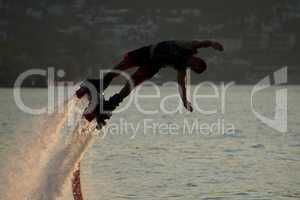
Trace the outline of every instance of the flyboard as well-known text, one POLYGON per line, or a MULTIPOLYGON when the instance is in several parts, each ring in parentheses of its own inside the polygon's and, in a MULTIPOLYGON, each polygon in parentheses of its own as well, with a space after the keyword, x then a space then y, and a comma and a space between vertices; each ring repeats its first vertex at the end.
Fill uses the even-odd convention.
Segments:
MULTIPOLYGON (((102 93, 97 93, 95 100, 91 97, 89 90, 89 89, 85 86, 90 84, 94 86, 97 84, 99 84, 99 80, 91 79, 87 79, 89 80, 84 81, 81 86, 80 89, 76 91, 76 95, 80 100, 83 96, 88 95, 90 103, 90 104, 86 109, 83 115, 83 116, 86 120, 90 122, 94 120, 96 120, 97 124, 97 129, 100 130, 105 126, 107 122, 111 117, 113 112, 122 100, 118 100, 117 103, 114 98, 116 95, 112 96, 109 100, 105 100, 104 94, 102 93), (92 107, 94 107, 94 109, 90 110, 88 110, 92 107)), ((81 186, 80 171, 80 163, 79 161, 76 167, 77 168, 73 171, 72 178, 72 192, 74 200, 84 200, 81 186)))

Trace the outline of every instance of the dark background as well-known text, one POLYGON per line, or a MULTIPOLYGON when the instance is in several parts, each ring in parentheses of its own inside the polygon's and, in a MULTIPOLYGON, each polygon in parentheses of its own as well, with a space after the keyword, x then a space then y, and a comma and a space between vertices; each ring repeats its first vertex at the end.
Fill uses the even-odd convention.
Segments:
MULTIPOLYGON (((145 45, 163 40, 176 39, 216 39, 224 43, 226 51, 222 53, 216 52, 210 49, 201 49, 198 54, 208 62, 209 70, 201 76, 192 76, 193 84, 204 80, 219 81, 234 81, 239 84, 252 84, 283 66, 289 66, 289 84, 299 84, 300 46, 299 38, 300 26, 300 0, 196 0, 190 1, 172 0, 154 0, 150 1, 136 0, 127 1, 107 0, 0 0, 0 87, 11 87, 19 74, 30 68, 46 68, 53 65, 56 69, 65 69, 66 75, 63 80, 77 81, 87 77, 98 77, 99 69, 110 68, 120 60, 126 51, 145 45)), ((172 69, 162 71, 155 81, 161 82, 175 79, 172 69)), ((30 77, 25 84, 29 86, 45 86, 45 80, 41 77, 30 77)))

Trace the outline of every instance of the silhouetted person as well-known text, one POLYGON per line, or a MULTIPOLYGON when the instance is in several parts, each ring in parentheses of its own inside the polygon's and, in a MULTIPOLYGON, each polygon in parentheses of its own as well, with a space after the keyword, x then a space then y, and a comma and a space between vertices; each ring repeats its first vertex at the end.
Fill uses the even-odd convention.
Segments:
MULTIPOLYGON (((200 58, 195 56, 197 53, 197 49, 210 47, 223 52, 223 46, 219 43, 215 41, 205 40, 201 41, 197 40, 187 41, 172 40, 170 41, 164 41, 157 44, 142 47, 125 54, 124 58, 114 69, 123 71, 131 68, 138 67, 137 71, 131 76, 133 87, 131 87, 129 80, 120 92, 112 96, 107 103, 112 111, 125 98, 127 97, 134 88, 143 82, 153 77, 162 67, 170 66, 177 70, 177 78, 180 90, 180 94, 184 107, 191 112, 193 111, 191 104, 187 99, 186 92, 186 71, 189 66, 195 73, 202 74, 207 68, 205 61, 200 58)), ((112 71, 105 75, 102 82, 98 79, 91 79, 87 81, 96 87, 97 91, 102 93, 110 84, 113 79, 120 74, 112 71), (103 91, 100 91, 100 84, 102 83, 103 91)), ((83 84, 81 88, 75 92, 79 99, 85 94, 89 93, 89 89, 83 84)), ((90 121, 94 119, 97 114, 96 109, 91 112, 85 114, 85 118, 90 121)))

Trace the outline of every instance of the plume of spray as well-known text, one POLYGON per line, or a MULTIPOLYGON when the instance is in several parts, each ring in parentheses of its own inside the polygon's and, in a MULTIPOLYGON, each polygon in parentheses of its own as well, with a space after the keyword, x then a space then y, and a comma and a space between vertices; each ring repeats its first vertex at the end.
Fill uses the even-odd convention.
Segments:
POLYGON ((82 158, 84 154, 88 148, 92 143, 94 134, 96 129, 96 124, 87 122, 86 120, 82 120, 75 128, 73 132, 70 140, 68 144, 55 153, 52 157, 48 164, 44 175, 41 179, 40 186, 35 193, 33 193, 32 199, 45 199, 49 200, 56 199, 62 196, 63 192, 67 186, 68 190, 71 188, 69 183, 73 173, 77 168, 78 164, 82 158))
POLYGON ((11 200, 20 199, 43 200, 52 200, 60 198, 67 187, 71 190, 70 181, 71 177, 74 171, 78 170, 79 163, 85 152, 91 144, 96 130, 96 122, 90 123, 83 119, 79 121, 75 121, 75 126, 70 137, 66 143, 61 142, 61 133, 68 118, 76 106, 86 106, 87 98, 80 102, 77 98, 73 97, 63 104, 63 112, 59 112, 59 108, 51 115, 44 116, 34 121, 34 125, 30 134, 26 134, 26 137, 22 137, 22 128, 18 133, 17 144, 17 149, 9 155, 6 167, 1 172, 1 176, 5 180, 3 186, 3 193, 1 199, 11 200))
POLYGON ((63 103, 63 112, 58 110, 50 115, 45 115, 34 121, 32 132, 23 136, 21 127, 16 135, 17 147, 14 151, 9 153, 7 158, 6 165, 1 171, 1 176, 4 182, 2 186, 2 191, 3 199, 11 200, 20 199, 30 199, 31 193, 40 185, 40 178, 44 171, 45 165, 47 165, 53 151, 59 143, 60 133, 71 111, 72 111, 78 100, 74 97, 63 103))

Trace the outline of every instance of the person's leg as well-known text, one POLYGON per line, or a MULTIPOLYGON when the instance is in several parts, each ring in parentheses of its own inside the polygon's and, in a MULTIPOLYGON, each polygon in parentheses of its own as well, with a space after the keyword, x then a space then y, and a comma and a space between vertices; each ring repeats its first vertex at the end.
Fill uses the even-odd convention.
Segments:
MULTIPOLYGON (((101 98, 98 96, 103 94, 102 93, 109 85, 113 79, 119 75, 119 73, 111 72, 110 72, 104 77, 103 81, 100 79, 88 79, 84 81, 80 88, 76 91, 76 95, 78 98, 82 98, 85 94, 88 94, 89 104, 84 113, 84 117, 89 121, 92 121, 97 115, 98 111, 99 103, 101 103, 101 98)), ((113 69, 122 71, 136 66, 129 61, 129 59, 124 58, 124 60, 113 69)))
POLYGON ((105 120, 110 118, 112 114, 111 111, 113 111, 123 100, 123 99, 127 97, 134 88, 146 80, 150 79, 151 78, 156 74, 158 70, 152 70, 155 69, 151 66, 144 66, 140 68, 131 76, 131 80, 128 80, 126 84, 121 90, 120 92, 114 95, 107 101, 105 101, 102 108, 98 107, 96 110, 96 113, 94 113, 93 118, 96 117, 97 122, 99 126, 100 127, 101 127, 106 124, 105 120))
POLYGON ((120 92, 112 96, 107 103, 105 100, 105 105, 101 105, 104 107, 100 108, 105 110, 100 110, 99 108, 99 104, 97 103, 94 105, 98 105, 90 111, 85 113, 84 115, 87 120, 90 121, 97 117, 100 119, 108 119, 111 115, 110 111, 114 110, 123 100, 123 99, 127 97, 133 89, 141 83, 153 77, 157 72, 153 66, 149 65, 150 66, 143 66, 138 69, 131 77, 131 79, 127 81, 126 85, 124 86, 120 92), (108 111, 108 113, 103 113, 103 111, 108 111))
POLYGON ((158 71, 153 66, 149 65, 150 66, 144 66, 140 68, 131 76, 131 80, 128 80, 124 87, 122 88, 120 92, 110 98, 110 103, 116 104, 117 107, 119 103, 130 94, 132 90, 133 90, 139 85, 143 82, 153 77, 158 71))
MULTIPOLYGON (((102 89, 103 91, 108 87, 112 80, 120 74, 121 73, 111 72, 107 73, 104 77, 103 80, 99 79, 88 79, 83 82, 80 87, 76 92, 76 96, 79 98, 81 98, 86 94, 87 94, 91 95, 93 94, 90 94, 92 89, 92 88, 97 90, 95 91, 98 93, 102 92, 99 90, 102 89), (102 87, 101 89, 101 84, 103 84, 102 87)), ((117 70, 122 71, 135 67, 136 67, 136 65, 132 63, 128 57, 126 56, 118 65, 113 68, 113 70, 117 70)))
POLYGON ((103 81, 103 90, 104 90, 109 86, 113 79, 120 75, 120 73, 116 72, 114 72, 117 71, 124 71, 131 68, 137 67, 137 65, 132 62, 129 58, 130 57, 126 56, 125 57, 118 65, 114 67, 112 71, 113 72, 109 72, 104 76, 103 81))
MULTIPOLYGON (((131 93, 131 91, 143 82, 153 77, 158 71, 154 67, 149 65, 150 66, 143 66, 136 71, 131 77, 131 80, 128 80, 126 84, 121 90, 120 92, 112 96, 108 101, 104 101, 103 107, 100 110, 100 107, 97 107, 95 111, 96 111, 91 119, 95 117, 98 124, 98 127, 102 127, 106 124, 105 120, 109 119, 112 115, 112 112, 123 100, 125 98, 131 93)), ((86 119, 88 119, 87 117, 86 115, 86 119)))

